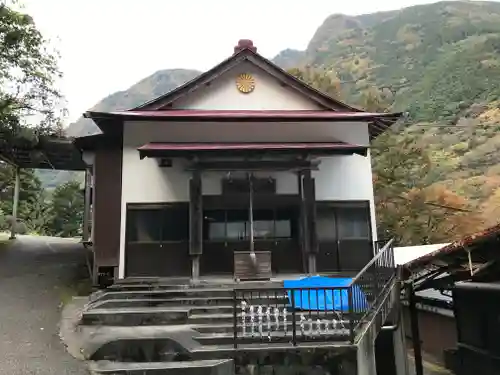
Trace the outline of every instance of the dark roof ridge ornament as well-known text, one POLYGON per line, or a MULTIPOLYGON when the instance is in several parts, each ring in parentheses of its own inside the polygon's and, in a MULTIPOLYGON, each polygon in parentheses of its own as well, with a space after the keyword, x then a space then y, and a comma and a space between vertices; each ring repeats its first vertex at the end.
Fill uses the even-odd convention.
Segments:
POLYGON ((237 46, 234 47, 234 52, 235 54, 245 49, 248 49, 255 53, 257 53, 257 49, 254 45, 252 40, 248 39, 240 39, 238 42, 237 46))

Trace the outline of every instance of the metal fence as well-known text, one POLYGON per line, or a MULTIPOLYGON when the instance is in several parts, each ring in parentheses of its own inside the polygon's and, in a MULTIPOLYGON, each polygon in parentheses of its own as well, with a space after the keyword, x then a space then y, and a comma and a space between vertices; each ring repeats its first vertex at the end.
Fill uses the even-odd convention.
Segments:
POLYGON ((390 309, 391 298, 387 298, 393 279, 396 275, 392 239, 377 251, 373 259, 353 278, 345 285, 329 287, 271 288, 236 289, 233 293, 233 318, 234 348, 241 344, 268 343, 288 343, 294 345, 303 342, 347 341, 354 343, 357 332, 361 325, 370 321, 373 313, 379 313, 384 316, 377 320, 383 323, 390 309))

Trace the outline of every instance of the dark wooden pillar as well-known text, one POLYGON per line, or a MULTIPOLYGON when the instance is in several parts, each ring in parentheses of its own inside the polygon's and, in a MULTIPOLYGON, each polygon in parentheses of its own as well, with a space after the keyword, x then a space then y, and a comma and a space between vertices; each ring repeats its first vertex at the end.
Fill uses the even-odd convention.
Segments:
POLYGON ((85 179, 84 202, 83 225, 82 241, 85 242, 89 241, 90 237, 90 227, 91 213, 90 209, 91 205, 91 195, 92 191, 91 174, 90 168, 87 168, 85 172, 85 179))
POLYGON ((202 196, 202 187, 201 174, 199 170, 194 170, 190 182, 190 244, 189 249, 192 262, 192 279, 197 280, 199 277, 200 259, 203 249, 203 219, 202 196))
POLYGON ((303 191, 305 203, 304 204, 306 209, 307 219, 308 249, 308 272, 312 274, 316 273, 316 255, 318 251, 318 244, 316 226, 316 207, 315 186, 315 182, 311 175, 311 170, 306 170, 302 172, 303 174, 303 191))
POLYGON ((310 239, 308 227, 308 221, 307 208, 304 190, 304 174, 302 170, 297 173, 297 179, 299 196, 300 200, 299 222, 300 234, 300 243, 303 262, 304 268, 304 272, 308 272, 308 262, 310 243, 310 239))
POLYGON ((418 311, 416 305, 416 298, 414 288, 412 283, 408 282, 406 285, 406 292, 408 300, 409 305, 410 321, 412 341, 414 354, 415 370, 415 375, 424 375, 422 355, 421 342, 419 330, 418 311))

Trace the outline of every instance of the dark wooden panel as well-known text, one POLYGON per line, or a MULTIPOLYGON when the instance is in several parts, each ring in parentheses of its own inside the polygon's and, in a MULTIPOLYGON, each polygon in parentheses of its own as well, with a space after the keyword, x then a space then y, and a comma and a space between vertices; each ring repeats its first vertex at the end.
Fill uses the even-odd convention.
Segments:
POLYGON ((339 240, 339 267, 341 271, 360 271, 372 258, 373 251, 372 248, 372 242, 369 240, 339 240))
MULTIPOLYGON (((231 194, 229 195, 217 195, 203 196, 203 205, 204 209, 229 209, 242 208, 247 209, 249 206, 249 199, 248 194, 231 194)), ((259 194, 254 194, 254 209, 265 208, 282 208, 291 206, 298 207, 299 203, 299 195, 291 195, 259 194)))
POLYGON ((94 214, 93 237, 96 266, 118 266, 119 262, 120 242, 121 214, 122 172, 122 149, 111 149, 109 150, 97 150, 95 154, 94 176, 95 190, 95 200, 93 206, 94 214))
POLYGON ((492 355, 491 353, 469 346, 459 345, 458 350, 458 359, 459 365, 457 371, 457 375, 496 375, 500 374, 500 357, 492 355))
POLYGON ((255 251, 256 263, 255 267, 252 261, 250 251, 236 251, 234 254, 234 274, 235 278, 243 280, 256 279, 268 279, 272 276, 271 265, 271 251, 255 251))
MULTIPOLYGON (((203 254, 200 258, 200 275, 222 275, 233 274, 233 270, 234 260, 233 253, 235 249, 235 244, 241 246, 241 243, 237 242, 214 242, 204 241, 203 254)), ((248 250, 248 244, 247 242, 245 250, 248 250)))
POLYGON ((298 240, 292 239, 279 239, 275 240, 255 240, 255 250, 265 250, 271 252, 272 269, 273 273, 301 273, 305 272, 303 258, 299 245, 298 240))
MULTIPOLYGON (((213 242, 205 241, 203 254, 200 259, 200 274, 205 275, 212 275, 233 274, 234 268, 234 258, 233 253, 239 251, 248 252, 250 247, 247 239, 243 241, 213 242)), ((300 273, 305 272, 300 248, 296 240, 277 239, 279 240, 255 240, 255 251, 271 251, 271 266, 273 273, 300 273)))
MULTIPOLYGON (((240 194, 249 194, 249 182, 248 178, 244 179, 243 178, 237 179, 226 179, 226 178, 221 181, 223 195, 240 194)), ((253 177, 252 180, 252 185, 254 194, 276 194, 276 180, 269 178, 257 178, 253 177)))
POLYGON ((340 271, 338 260, 338 246, 337 241, 320 241, 318 246, 317 263, 317 272, 335 272, 340 271))
POLYGON ((376 365, 377 375, 397 375, 397 370, 395 358, 394 336, 394 332, 390 331, 380 331, 375 341, 375 347, 376 365))
POLYGON ((190 276, 191 271, 188 242, 180 243, 129 243, 126 247, 125 260, 126 268, 125 272, 127 277, 161 277, 184 276, 190 276))

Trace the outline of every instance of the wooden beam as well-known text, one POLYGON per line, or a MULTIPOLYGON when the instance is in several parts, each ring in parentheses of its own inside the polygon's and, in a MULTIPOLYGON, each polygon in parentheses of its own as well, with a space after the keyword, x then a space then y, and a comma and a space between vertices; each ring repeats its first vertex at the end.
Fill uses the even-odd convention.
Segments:
POLYGON ((420 336, 419 327, 418 315, 418 311, 416 305, 416 298, 414 289, 413 284, 410 282, 406 284, 406 292, 409 304, 410 322, 411 331, 414 355, 415 369, 416 375, 424 375, 423 367, 422 352, 420 336))
POLYGON ((91 173, 88 167, 85 172, 85 178, 84 201, 83 224, 82 241, 89 241, 90 237, 90 229, 89 225, 91 212, 90 213, 91 198, 92 188, 91 177, 91 173))
POLYGON ((283 171, 306 170, 317 170, 320 162, 318 161, 296 160, 289 161, 214 161, 210 162, 206 161, 195 162, 188 166, 187 170, 193 171, 197 170, 202 171, 283 171))
POLYGON ((307 222, 309 245, 308 268, 308 273, 316 273, 316 255, 318 251, 318 244, 316 226, 316 213, 315 182, 311 175, 311 170, 305 170, 303 173, 303 186, 305 203, 307 215, 307 222))
POLYGON ((190 238, 189 251, 192 258, 192 278, 195 280, 199 278, 199 261, 202 253, 203 241, 203 220, 202 197, 202 183, 200 171, 194 171, 190 180, 190 218, 189 222, 190 228, 190 238))
POLYGON ((309 253, 310 243, 309 237, 307 208, 304 191, 304 174, 301 170, 297 174, 297 179, 299 195, 300 203, 300 218, 299 222, 300 228, 300 236, 301 250, 303 259, 304 271, 308 272, 309 253))

